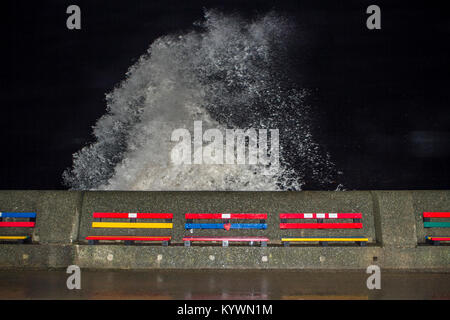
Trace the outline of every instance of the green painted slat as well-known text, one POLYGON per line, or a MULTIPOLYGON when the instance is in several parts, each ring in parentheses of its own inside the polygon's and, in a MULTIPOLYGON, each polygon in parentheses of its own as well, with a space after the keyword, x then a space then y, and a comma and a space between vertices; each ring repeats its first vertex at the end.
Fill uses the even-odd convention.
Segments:
POLYGON ((450 228, 450 222, 424 222, 424 227, 427 228, 450 228))

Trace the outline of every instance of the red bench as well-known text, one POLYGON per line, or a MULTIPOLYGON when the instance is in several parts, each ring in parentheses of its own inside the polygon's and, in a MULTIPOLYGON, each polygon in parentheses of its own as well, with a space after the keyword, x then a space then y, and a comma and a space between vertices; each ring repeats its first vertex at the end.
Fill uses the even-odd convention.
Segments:
MULTIPOLYGON (((0 229, 5 228, 34 228, 36 223, 36 212, 0 212, 0 229), (15 219, 20 219, 23 221, 18 221, 15 219)), ((17 232, 22 234, 20 235, 0 235, 0 242, 8 242, 13 241, 19 243, 32 243, 32 237, 29 231, 25 234, 22 232, 17 232)), ((24 229, 26 230, 32 230, 30 229, 24 229)))
MULTIPOLYGON (((95 212, 93 215, 94 221, 92 224, 92 228, 109 228, 132 229, 172 229, 173 225, 172 221, 173 217, 173 213, 103 213, 95 212), (165 222, 138 222, 137 219, 161 219, 165 222), (127 222, 106 222, 102 219, 127 219, 127 222)), ((134 244, 135 241, 161 241, 164 247, 170 244, 171 236, 148 236, 114 235, 94 235, 86 237, 89 244, 97 244, 98 242, 103 240, 108 241, 124 241, 126 245, 134 244)))
MULTIPOLYGON (((423 220, 424 228, 450 228, 450 221, 444 221, 440 220, 436 221, 435 219, 445 219, 450 220, 450 212, 423 212, 423 220), (433 221, 430 220, 433 219, 433 221)), ((439 245, 443 241, 450 241, 450 236, 433 236, 427 235, 425 238, 427 243, 435 245, 439 245)))
MULTIPOLYGON (((266 219, 267 221, 267 213, 188 213, 185 216, 186 221, 185 226, 185 230, 204 229, 221 229, 227 231, 231 229, 267 229, 266 219), (194 220, 207 220, 207 222, 198 223, 194 223, 194 220), (258 223, 247 223, 247 220, 259 220, 258 223), (238 223, 232 220, 246 220, 246 223, 238 223)), ((262 247, 267 246, 268 238, 266 237, 262 237, 214 236, 185 236, 183 240, 186 247, 190 247, 192 242, 221 242, 223 247, 227 247, 230 242, 245 242, 251 245, 258 241, 262 247)))
MULTIPOLYGON (((362 213, 280 213, 280 229, 361 229, 363 226, 361 221, 362 217, 362 213), (340 222, 338 223, 324 222, 325 219, 329 220, 342 219, 351 219, 353 222, 340 222), (306 222, 308 223, 300 222, 287 222, 291 219, 304 220, 315 220, 315 222, 306 222)), ((301 237, 283 237, 281 240, 284 246, 288 246, 292 242, 318 242, 325 247, 330 242, 355 242, 361 246, 364 246, 369 238, 361 237, 301 237)))

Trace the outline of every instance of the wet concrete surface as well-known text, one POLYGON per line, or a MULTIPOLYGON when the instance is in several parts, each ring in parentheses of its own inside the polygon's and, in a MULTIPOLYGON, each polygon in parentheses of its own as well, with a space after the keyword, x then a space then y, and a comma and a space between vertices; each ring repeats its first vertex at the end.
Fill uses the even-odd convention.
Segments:
POLYGON ((323 272, 267 270, 263 271, 236 270, 230 271, 206 270, 158 271, 107 271, 81 270, 81 290, 67 290, 66 282, 69 275, 64 270, 50 271, 21 271, 7 270, 0 272, 0 299, 118 299, 122 300, 131 299, 203 299, 214 300, 225 299, 229 300, 250 299, 286 299, 290 300, 305 299, 450 299, 450 273, 425 273, 381 271, 381 290, 369 290, 365 284, 370 275, 363 272, 323 272))

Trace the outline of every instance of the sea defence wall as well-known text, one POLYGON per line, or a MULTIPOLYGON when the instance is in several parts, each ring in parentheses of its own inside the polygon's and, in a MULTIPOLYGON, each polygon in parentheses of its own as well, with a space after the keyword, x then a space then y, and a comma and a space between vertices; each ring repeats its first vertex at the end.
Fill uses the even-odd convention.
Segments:
MULTIPOLYGON (((450 211, 450 191, 361 191, 327 192, 131 192, 69 191, 0 191, 0 211, 32 211, 37 213, 36 226, 32 232, 33 244, 0 244, 0 268, 30 268, 34 269, 63 268, 73 264, 83 268, 101 269, 105 268, 118 269, 198 269, 279 269, 336 270, 365 269, 373 263, 385 269, 409 270, 450 271, 450 245, 433 246, 425 243, 425 234, 450 236, 450 230, 423 228, 422 215, 423 211, 450 211), (193 235, 184 229, 184 213, 268 213, 267 230, 228 231, 227 235, 266 235, 270 240, 268 247, 231 245, 227 247, 208 244, 183 247, 183 235, 193 235), (137 212, 174 213, 174 229, 138 231, 134 230, 132 234, 171 235, 172 239, 171 245, 165 248, 159 244, 139 244, 126 246, 122 243, 88 245, 85 237, 96 233, 91 227, 93 211, 98 212, 137 212), (279 214, 283 212, 361 212, 364 229, 319 231, 279 230, 279 214), (313 244, 282 247, 281 236, 312 236, 315 231, 322 235, 363 236, 370 238, 366 247, 360 247, 355 244, 343 244, 324 247, 313 244)), ((0 228, 1 235, 17 232, 11 228, 0 228)), ((117 230, 106 230, 103 234, 117 234, 117 230)), ((224 230, 208 231, 213 234, 224 230)))

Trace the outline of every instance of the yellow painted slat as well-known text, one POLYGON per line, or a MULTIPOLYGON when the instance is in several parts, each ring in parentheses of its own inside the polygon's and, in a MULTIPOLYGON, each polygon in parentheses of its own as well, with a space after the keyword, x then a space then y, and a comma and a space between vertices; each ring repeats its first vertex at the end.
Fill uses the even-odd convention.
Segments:
POLYGON ((28 238, 28 236, 0 236, 0 240, 23 240, 28 238))
POLYGON ((368 238, 282 238, 281 240, 284 242, 309 242, 322 241, 335 242, 354 241, 368 241, 368 238))
POLYGON ((139 228, 149 228, 164 229, 162 228, 169 229, 167 228, 172 229, 173 227, 173 223, 134 223, 130 222, 126 223, 116 222, 93 222, 92 225, 93 228, 134 228, 132 229, 139 228))

